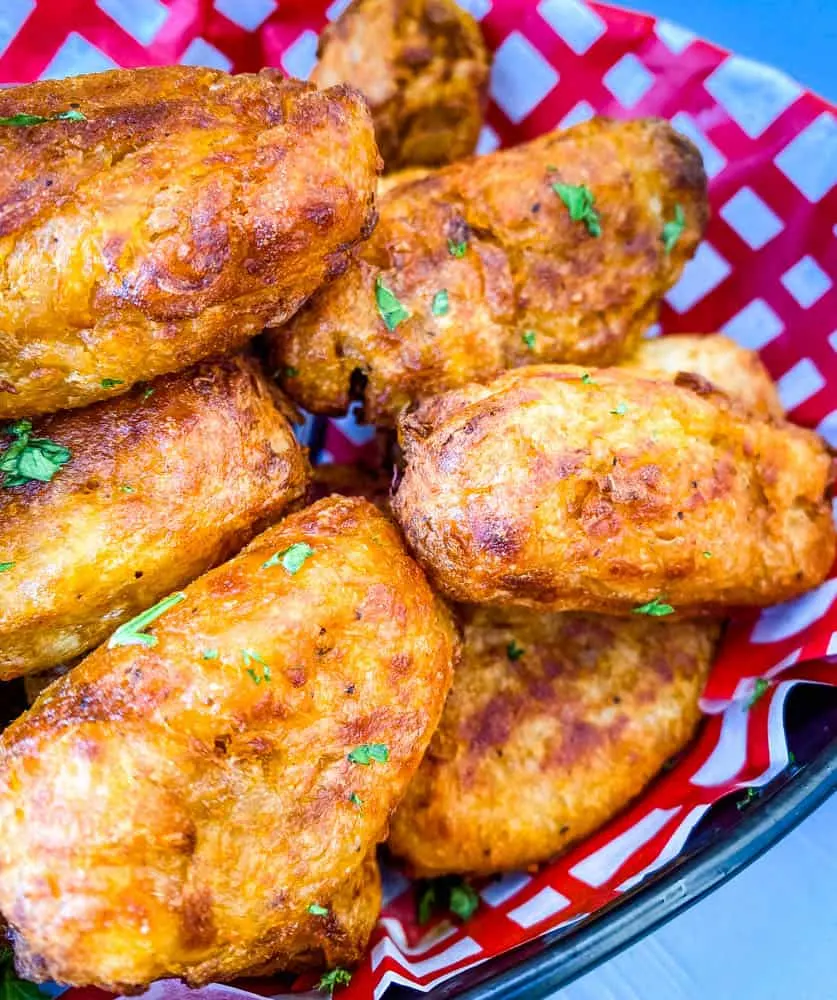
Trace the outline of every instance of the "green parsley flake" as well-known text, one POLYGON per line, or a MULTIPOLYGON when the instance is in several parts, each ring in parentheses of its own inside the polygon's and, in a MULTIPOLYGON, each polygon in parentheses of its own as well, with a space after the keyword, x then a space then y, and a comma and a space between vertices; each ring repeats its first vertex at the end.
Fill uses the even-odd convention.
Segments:
POLYGON ((425 883, 418 897, 417 912, 417 922, 422 926, 427 923, 436 912, 449 911, 463 921, 470 919, 479 907, 479 895, 467 882, 456 876, 444 876, 425 883))
POLYGON ((107 389, 116 387, 124 384, 124 380, 113 379, 109 378, 105 378, 101 380, 101 387, 107 389))
POLYGON ((793 751, 788 751, 788 761, 789 765, 796 765, 796 757, 793 751))
POLYGON ((584 372, 581 377, 581 382, 586 385, 592 385, 596 384, 593 378, 589 372, 584 372))
POLYGON ((363 800, 356 792, 352 792, 349 797, 349 801, 359 809, 362 810, 363 808, 363 800))
POLYGON ((47 1000, 47 995, 40 990, 37 985, 17 976, 14 966, 14 958, 11 950, 5 947, 0 947, 0 1000, 47 1000))
POLYGON ((389 759, 389 752, 388 747, 384 744, 362 744, 348 753, 348 760, 353 763, 365 766, 369 766, 374 761, 381 763, 386 763, 389 759))
POLYGON ((770 684, 767 679, 760 677, 755 680, 753 692, 747 704, 747 708, 752 708, 764 695, 768 691, 770 684))
POLYGON ((329 912, 328 908, 315 903, 313 903, 308 906, 308 912, 313 915, 323 917, 328 916, 329 912))
POLYGON ((393 292, 385 286, 382 279, 377 277, 375 288, 376 301, 379 313, 388 330, 392 332, 400 323, 409 318, 410 313, 401 303, 393 292))
POLYGON ((613 409, 609 411, 613 415, 621 416, 627 413, 628 408, 627 403, 621 402, 613 409))
POLYGON ((12 569, 16 564, 13 560, 9 562, 0 562, 0 573, 5 572, 12 569))
POLYGON ((517 644, 516 640, 512 640, 507 646, 506 651, 509 660, 516 661, 524 655, 525 649, 517 644))
POLYGON ((108 648, 135 645, 140 645, 150 648, 156 646, 158 641, 156 636, 146 634, 142 631, 171 608, 185 599, 185 593, 179 592, 170 595, 148 609, 133 619, 117 628, 108 642, 108 648))
POLYGON ((661 598, 658 597, 647 603, 633 609, 633 613, 647 615, 653 617, 662 617, 667 616, 673 613, 675 609, 669 604, 663 602, 661 598))
POLYGON ((443 316, 447 314, 449 310, 449 299, 447 289, 442 289, 435 294, 432 301, 431 311, 434 316, 443 316))
POLYGON ((468 245, 467 240, 457 241, 448 238, 448 248, 449 254, 455 258, 463 258, 466 253, 468 245))
POLYGON ((703 551, 703 554, 702 552, 703 557, 707 559, 712 558, 712 555, 711 551, 703 551))
POLYGON ((8 117, 0 117, 0 125, 18 127, 25 127, 43 124, 52 121, 62 120, 69 121, 87 121, 86 116, 81 112, 75 109, 72 109, 47 117, 36 115, 21 113, 8 117))
POLYGON ((313 555, 314 551, 307 543, 295 543, 287 548, 271 556, 263 565, 264 569, 280 565, 291 575, 295 575, 302 567, 309 557, 313 555))
POLYGON ((529 350, 534 350, 536 343, 536 335, 535 331, 529 330, 523 333, 522 340, 529 350))
POLYGON ((253 667, 248 666, 246 671, 256 685, 261 684, 263 680, 266 683, 271 681, 272 677, 270 666, 266 662, 258 653, 251 649, 242 649, 241 651, 243 660, 246 665, 253 663, 257 664, 263 668, 260 676, 253 667))
POLYGON ((24 485, 31 481, 50 482, 59 469, 70 461, 72 456, 69 450, 47 438, 33 438, 31 420, 19 420, 7 426, 2 432, 14 438, 0 459, 0 472, 6 473, 1 485, 9 488, 24 485))
POLYGON ((120 486, 120 491, 128 494, 132 494, 136 492, 135 488, 128 484, 124 484, 120 486))
POLYGON ((219 654, 217 649, 214 648, 204 649, 202 656, 203 660, 214 660, 218 659, 219 654))
POLYGON ((589 234, 598 238, 601 234, 600 216, 594 207, 594 196, 586 185, 572 185, 556 182, 551 185, 552 189, 561 199, 567 208, 572 221, 584 223, 589 234))
POLYGON ((340 968, 335 968, 323 974, 316 987, 320 991, 332 996, 337 986, 343 986, 347 985, 351 982, 352 974, 347 970, 340 968))
POLYGON ((669 255, 678 241, 685 227, 685 218, 683 210, 680 204, 675 205, 674 219, 664 224, 661 236, 665 252, 669 255))
POLYGON ((142 396, 143 400, 147 400, 154 394, 155 390, 154 388, 150 386, 145 388, 142 396))
POLYGON ((299 369, 293 366, 287 366, 283 369, 285 378, 296 378, 299 374, 299 369))

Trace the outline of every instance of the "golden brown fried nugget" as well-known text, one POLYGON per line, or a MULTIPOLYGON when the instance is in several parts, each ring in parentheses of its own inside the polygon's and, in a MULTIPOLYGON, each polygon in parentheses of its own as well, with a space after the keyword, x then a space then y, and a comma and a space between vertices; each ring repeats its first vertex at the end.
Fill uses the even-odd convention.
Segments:
POLYGON ((651 380, 618 369, 585 371, 569 366, 533 366, 432 399, 401 420, 400 435, 407 466, 392 505, 409 543, 441 592, 459 601, 520 605, 547 610, 583 610, 627 614, 653 601, 648 613, 664 613, 668 605, 687 615, 738 605, 764 606, 800 595, 824 579, 834 559, 835 533, 828 497, 832 475, 831 457, 817 434, 785 422, 756 419, 719 393, 704 397, 692 387, 651 380))
POLYGON ((71 456, 49 482, 30 481, 14 487, 0 485, 0 563, 13 563, 0 577, 0 680, 47 669, 93 648, 122 623, 233 554, 306 493, 308 463, 278 405, 283 401, 250 358, 235 357, 204 363, 182 374, 162 377, 151 387, 82 410, 68 411, 36 421, 31 435, 65 446, 71 456))
POLYGON ((698 151, 666 122, 650 119, 622 122, 600 119, 446 169, 396 189, 380 201, 380 223, 346 274, 316 294, 289 324, 271 333, 272 359, 289 394, 314 413, 344 413, 353 397, 362 398, 368 422, 391 426, 404 404, 537 360, 609 365, 634 352, 645 328, 655 320, 660 297, 676 279, 701 238, 707 218, 706 180, 698 151), (592 194, 595 215, 574 221, 558 190, 578 209, 579 187, 567 190, 559 185, 586 186, 592 194), (685 227, 669 253, 662 239, 663 227, 680 213, 685 227))
POLYGON ((359 94, 345 87, 323 92, 301 82, 282 80, 275 71, 235 76, 204 68, 176 66, 108 72, 0 90, 0 115, 32 114, 51 118, 41 125, 2 128, 0 186, 0 418, 32 415, 82 405, 111 395, 139 381, 184 368, 208 355, 233 351, 267 324, 284 322, 321 283, 343 272, 351 245, 367 235, 373 223, 377 157, 370 116, 359 94), (85 116, 81 121, 55 118, 70 109, 85 116))
POLYGON ((393 524, 364 499, 330 498, 289 517, 254 540, 241 554, 172 597, 142 634, 126 628, 53 685, 0 739, 0 910, 13 930, 18 966, 30 978, 101 986, 115 991, 140 987, 162 976, 176 976, 196 985, 257 969, 296 967, 301 937, 319 936, 328 960, 329 918, 309 914, 309 906, 328 904, 349 882, 380 840, 441 716, 459 640, 449 614, 405 551, 393 524))
POLYGON ((389 847, 418 876, 509 871, 541 863, 595 830, 636 797, 667 760, 690 740, 700 717, 698 701, 707 676, 718 632, 717 624, 689 622, 662 623, 647 619, 623 620, 594 615, 537 613, 520 609, 463 609, 471 618, 465 624, 463 654, 441 722, 423 762, 392 822, 389 847))
POLYGON ((619 367, 650 376, 675 377, 682 373, 693 373, 708 381, 754 414, 761 416, 781 418, 784 413, 776 386, 756 352, 745 349, 721 334, 675 334, 642 341, 635 354, 620 363, 619 367))
POLYGON ((453 0, 354 0, 338 19, 326 27, 319 39, 318 62, 311 77, 321 88, 349 82, 365 95, 372 111, 376 136, 387 172, 411 165, 443 165, 473 154, 483 122, 489 71, 489 57, 477 22, 453 0))

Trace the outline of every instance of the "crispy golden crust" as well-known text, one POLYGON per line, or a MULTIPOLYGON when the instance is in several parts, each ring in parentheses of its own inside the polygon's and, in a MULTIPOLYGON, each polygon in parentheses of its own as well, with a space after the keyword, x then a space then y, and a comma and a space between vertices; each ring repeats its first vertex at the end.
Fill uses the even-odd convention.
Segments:
POLYGON ((334 898, 385 835, 389 817, 418 766, 441 715, 458 647, 454 623, 406 552, 393 525, 364 499, 330 498, 297 513, 258 537, 239 556, 189 585, 184 599, 152 623, 155 646, 101 647, 54 685, 0 739, 0 910, 15 933, 17 960, 26 976, 113 989, 138 988, 161 976, 178 976, 193 984, 230 979, 247 970, 295 966, 302 939, 317 935, 325 952, 332 932, 307 913, 309 905, 334 898), (294 575, 269 557, 302 542, 314 551, 294 575), (390 760, 361 767, 346 756, 361 744, 386 744, 390 760))
POLYGON ((618 369, 585 371, 569 366, 537 366, 506 373, 484 386, 474 385, 430 400, 401 420, 400 436, 407 467, 392 504, 410 544, 440 590, 454 600, 520 605, 547 610, 583 610, 626 614, 657 597, 686 615, 737 605, 764 606, 797 596, 824 580, 834 559, 835 533, 828 498, 832 473, 831 457, 817 434, 787 423, 753 418, 720 394, 701 395, 690 376, 683 385, 648 380, 618 369))
POLYGON ((370 117, 359 95, 345 86, 323 93, 305 83, 281 80, 274 71, 231 77, 215 70, 177 66, 109 72, 0 90, 0 116, 28 113, 50 116, 78 106, 86 121, 54 121, 31 127, 1 129, 0 190, 0 419, 84 405, 112 394, 101 379, 120 379, 125 386, 188 366, 206 356, 234 350, 266 324, 284 322, 321 283, 343 271, 351 245, 367 235, 373 223, 377 157, 370 117))
POLYGON ((656 317, 659 299, 680 273, 702 235, 707 218, 706 180, 697 150, 665 122, 649 119, 621 123, 600 119, 443 170, 394 190, 380 201, 380 223, 344 276, 318 292, 291 322, 269 335, 275 369, 293 372, 284 382, 289 394, 315 413, 344 413, 353 395, 362 398, 368 422, 391 426, 404 404, 537 360, 609 365, 634 351, 642 333, 656 317), (573 222, 553 183, 588 184, 601 217, 601 237, 592 236, 584 222, 573 222), (376 306, 376 282, 379 278, 411 315, 389 332, 376 306), (665 252, 660 233, 680 205, 687 224, 671 254, 665 252), (431 313, 435 294, 446 289, 449 310, 442 316, 431 313), (452 256, 448 241, 468 243, 463 257, 452 256), (534 333, 531 348, 523 336, 534 333))
POLYGON ((682 334, 670 335, 642 341, 635 354, 619 363, 619 367, 652 377, 674 378, 681 373, 693 373, 708 381, 756 415, 767 417, 782 418, 784 413, 776 386, 756 352, 745 349, 721 334, 682 334))
POLYGON ((519 609, 468 609, 472 619, 465 624, 463 654, 441 722, 423 762, 392 822, 389 847, 417 876, 514 870, 541 863, 594 831, 637 796, 666 761, 690 740, 700 717, 698 700, 707 676, 719 627, 713 623, 624 620, 580 614, 541 614, 519 609))
POLYGON ((117 399, 35 421, 34 435, 54 440, 69 449, 73 458, 47 483, 31 481, 24 486, 0 489, 0 561, 15 564, 0 576, 0 680, 49 668, 91 649, 125 621, 231 555, 306 493, 308 463, 277 403, 283 402, 250 358, 234 357, 201 364, 182 374, 160 377, 148 399, 141 387, 117 399))
POLYGON ((372 111, 376 136, 387 172, 411 165, 442 165, 465 157, 474 152, 483 122, 489 71, 489 57, 477 22, 452 0, 355 0, 336 21, 325 28, 320 37, 318 61, 311 78, 321 87, 349 82, 365 95, 372 111))

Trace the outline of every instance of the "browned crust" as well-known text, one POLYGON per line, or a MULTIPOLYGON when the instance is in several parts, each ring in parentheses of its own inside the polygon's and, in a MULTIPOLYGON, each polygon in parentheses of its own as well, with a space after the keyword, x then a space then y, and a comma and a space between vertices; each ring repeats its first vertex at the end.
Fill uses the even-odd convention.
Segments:
POLYGON ((701 238, 708 218, 706 182, 698 151, 663 121, 650 119, 622 122, 600 119, 515 147, 446 168, 390 191, 380 202, 380 223, 345 274, 315 295, 291 322, 269 334, 272 361, 290 395, 315 413, 342 414, 353 398, 362 399, 367 421, 391 426, 404 405, 510 368, 545 361, 603 365, 614 363, 634 352, 645 329, 655 320, 660 298, 677 279, 701 238), (583 222, 574 222, 552 184, 588 185, 601 218, 601 237, 592 236, 583 222), (411 315, 389 331, 376 306, 376 282, 380 279, 411 315), (685 215, 685 229, 670 254, 661 240, 664 223, 673 219, 678 205, 685 215), (450 307, 445 315, 433 315, 434 296, 445 289, 450 307), (452 257, 448 241, 468 243, 463 258, 452 257))
POLYGON ((825 580, 834 558, 835 534, 829 499, 833 472, 830 454, 817 434, 784 422, 756 418, 710 386, 653 381, 618 369, 585 370, 568 366, 537 366, 506 373, 484 386, 473 385, 432 399, 401 420, 400 437, 407 468, 391 504, 409 543, 441 592, 455 600, 622 614, 657 598, 686 616, 731 606, 765 606, 798 596, 825 580))
POLYGON ((84 405, 113 393, 101 387, 101 379, 120 379, 125 387, 236 348, 267 324, 285 321, 317 286, 346 268, 348 251, 374 225, 374 192, 378 159, 369 114, 359 94, 345 86, 322 92, 303 82, 283 80, 275 71, 235 76, 208 69, 181 66, 117 71, 28 85, 0 92, 0 115, 27 113, 50 116, 75 107, 86 116, 84 121, 52 121, 29 128, 4 128, 0 137, 4 165, 0 178, 0 419, 84 405))
POLYGON ((49 483, 31 482, 16 488, 0 488, 0 561, 15 562, 0 578, 0 679, 56 666, 91 649, 125 621, 231 555, 306 494, 309 466, 280 407, 288 407, 249 357, 234 357, 205 363, 82 410, 67 411, 34 421, 33 433, 68 448, 72 456, 49 483))

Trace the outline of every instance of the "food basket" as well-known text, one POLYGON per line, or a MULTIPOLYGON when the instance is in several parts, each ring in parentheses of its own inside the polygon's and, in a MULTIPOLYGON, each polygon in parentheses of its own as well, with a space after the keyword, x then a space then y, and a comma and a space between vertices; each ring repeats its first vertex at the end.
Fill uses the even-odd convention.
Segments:
MULTIPOLYGON (((797 602, 738 618, 728 631, 702 702, 707 717, 696 742, 634 804, 604 828, 541 870, 481 882, 478 912, 465 923, 416 923, 413 887, 396 869, 386 872, 384 908, 366 961, 341 995, 348 1000, 397 996, 534 998, 546 995, 695 901, 758 856, 837 787, 837 575, 797 602)), ((791 418, 837 444, 837 111, 781 73, 728 53, 667 22, 605 4, 566 0, 467 0, 494 54, 489 110, 478 150, 486 152, 601 113, 621 118, 652 115, 667 118, 700 147, 708 174, 713 217, 705 240, 666 300, 658 333, 720 331, 762 354, 791 418)), ((339 0, 78 0, 71 4, 7 0, 0 16, 0 80, 12 83, 127 66, 181 62, 246 72, 273 65, 304 78, 314 65, 318 32, 347 5, 339 0)), ((348 418, 326 422, 308 420, 299 430, 319 461, 365 461, 376 454, 375 432, 348 418)), ((312 978, 249 981, 197 991, 208 998, 297 995, 313 988, 312 978)), ((148 991, 153 998, 196 996, 183 985, 165 982, 148 991)), ((97 990, 73 990, 72 995, 93 999, 97 990)))

